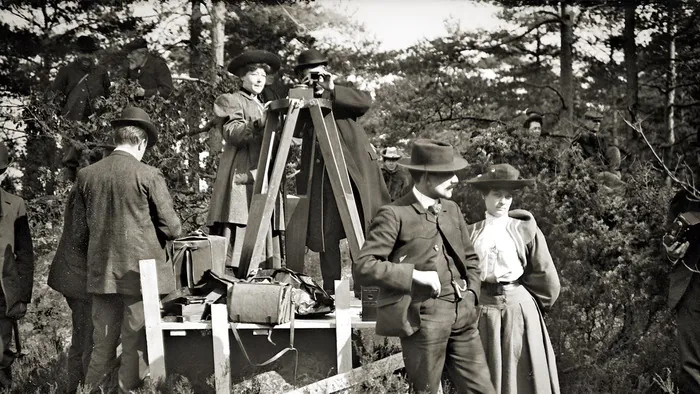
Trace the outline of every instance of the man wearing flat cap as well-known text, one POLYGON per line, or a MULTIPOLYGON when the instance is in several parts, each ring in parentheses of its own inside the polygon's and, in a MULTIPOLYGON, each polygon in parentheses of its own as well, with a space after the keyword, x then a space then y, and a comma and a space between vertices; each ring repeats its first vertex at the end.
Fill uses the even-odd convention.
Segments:
POLYGON ((158 94, 165 98, 169 97, 172 92, 173 88, 172 78, 170 70, 166 62, 163 58, 152 53, 149 53, 146 40, 142 38, 139 38, 126 45, 124 49, 127 54, 129 65, 127 73, 127 80, 132 81, 137 81, 140 86, 135 93, 137 97, 150 97, 158 94))
POLYGON ((140 287, 139 260, 154 259, 158 277, 159 294, 165 294, 175 289, 174 272, 166 261, 165 242, 177 238, 181 231, 181 225, 161 171, 140 162, 146 150, 154 145, 158 138, 158 131, 146 112, 139 108, 130 107, 123 110, 120 118, 113 120, 115 149, 109 156, 79 171, 74 189, 75 201, 74 211, 84 213, 87 261, 87 291, 91 296, 94 347, 84 384, 95 386, 108 371, 109 363, 113 358, 121 336, 122 352, 118 376, 120 389, 127 392, 138 387, 148 372, 143 306, 140 287))
MULTIPOLYGON (((296 71, 302 83, 310 87, 314 92, 314 96, 330 100, 352 188, 363 231, 366 232, 372 218, 381 206, 390 202, 390 197, 383 178, 378 161, 378 157, 358 119, 368 111, 372 103, 371 95, 367 92, 334 83, 337 76, 328 71, 328 60, 321 52, 312 48, 301 53, 298 58, 296 71)), ((307 245, 311 250, 319 252, 324 289, 334 293, 334 281, 341 279, 341 259, 339 242, 346 237, 339 211, 317 142, 310 195, 309 214, 310 219, 307 234, 307 245)), ((304 133, 305 145, 312 141, 313 133, 311 128, 307 128, 304 133)), ((306 182, 309 169, 302 169, 302 173, 296 178, 300 182, 306 182)), ((311 154, 311 148, 302 151, 302 164, 307 156, 311 154)), ((359 295, 359 286, 354 292, 359 295)), ((351 256, 354 262, 357 256, 351 256)), ((297 185, 299 189, 306 186, 297 185)))
POLYGON ((401 155, 396 147, 391 146, 382 150, 383 165, 381 170, 383 177, 391 198, 391 202, 403 196, 412 184, 411 181, 410 175, 404 167, 398 166, 398 161, 401 157, 401 155))
POLYGON ((396 336, 400 338, 407 377, 414 392, 438 393, 443 368, 446 368, 453 387, 460 393, 495 393, 478 329, 478 304, 481 287, 479 261, 469 236, 464 218, 457 204, 449 199, 458 181, 455 172, 467 166, 467 161, 456 155, 451 144, 432 140, 416 140, 413 145, 411 158, 401 158, 398 163, 408 169, 414 182, 413 188, 400 199, 382 207, 372 221, 355 268, 356 281, 365 286, 378 286, 380 290, 377 305, 376 334, 384 336, 396 336))
MULTIPOLYGON (((13 336, 13 325, 16 320, 24 316, 31 301, 34 267, 34 258, 32 241, 25 203, 23 199, 0 188, 0 253, 4 253, 0 258, 0 284, 0 389, 10 389, 12 384, 11 366, 14 360, 15 356, 10 347, 13 336)), ((0 142, 0 184, 4 179, 10 162, 8 149, 4 143, 0 142)))
POLYGON ((587 111, 584 115, 583 127, 579 131, 578 135, 574 139, 573 144, 579 146, 582 152, 584 159, 591 159, 603 166, 610 175, 619 179, 620 175, 621 155, 616 143, 600 133, 600 128, 603 115, 596 111, 587 111))

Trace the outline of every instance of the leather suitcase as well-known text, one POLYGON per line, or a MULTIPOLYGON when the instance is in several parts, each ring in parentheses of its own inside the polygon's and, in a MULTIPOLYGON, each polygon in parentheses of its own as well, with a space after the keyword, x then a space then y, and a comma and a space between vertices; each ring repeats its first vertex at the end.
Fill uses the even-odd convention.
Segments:
POLYGON ((230 320, 234 322, 246 323, 267 324, 275 325, 289 322, 292 318, 294 311, 292 303, 292 285, 285 283, 276 282, 268 278, 253 278, 249 282, 235 282, 228 287, 227 296, 227 306, 230 320))
POLYGON ((177 286, 192 288, 200 281, 207 270, 210 270, 216 274, 221 275, 225 274, 225 261, 227 250, 226 238, 221 236, 209 235, 205 235, 202 233, 195 233, 172 241, 168 250, 173 266, 177 286))

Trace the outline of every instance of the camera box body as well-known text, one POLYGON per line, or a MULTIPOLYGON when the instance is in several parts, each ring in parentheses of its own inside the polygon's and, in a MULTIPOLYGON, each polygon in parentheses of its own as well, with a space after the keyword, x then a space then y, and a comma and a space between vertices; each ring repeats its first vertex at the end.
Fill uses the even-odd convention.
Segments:
POLYGON ((379 287, 367 287, 363 286, 361 290, 361 296, 362 306, 361 313, 362 321, 376 321, 377 311, 377 301, 379 293, 379 287))

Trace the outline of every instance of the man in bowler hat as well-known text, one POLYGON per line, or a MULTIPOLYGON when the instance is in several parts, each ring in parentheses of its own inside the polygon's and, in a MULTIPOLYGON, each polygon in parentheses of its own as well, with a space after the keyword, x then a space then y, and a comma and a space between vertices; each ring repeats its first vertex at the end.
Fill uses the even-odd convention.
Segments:
MULTIPOLYGON (((365 233, 373 216, 381 206, 390 202, 390 197, 381 173, 377 155, 364 130, 357 120, 369 110, 372 100, 369 93, 334 83, 337 77, 328 70, 328 59, 316 49, 309 49, 299 55, 296 70, 301 82, 313 89, 315 96, 330 100, 345 159, 358 212, 365 233)), ((334 293, 334 280, 341 279, 341 259, 339 243, 346 236, 322 156, 316 142, 316 151, 310 195, 309 214, 310 219, 307 234, 307 245, 311 250, 319 252, 324 290, 334 293)), ((304 134, 304 146, 313 142, 313 131, 307 128, 304 134)), ((298 182, 306 182, 308 169, 302 169, 302 173, 297 178, 298 182)), ((311 149, 304 149, 302 155, 311 154, 311 149)), ((359 295, 359 287, 355 288, 355 294, 359 295)), ((350 256, 355 260, 357 256, 350 256)))
POLYGON ((129 65, 127 73, 127 80, 132 81, 137 81, 140 86, 135 93, 136 97, 140 98, 153 96, 158 94, 165 98, 169 97, 173 90, 173 86, 171 72, 166 62, 162 57, 149 53, 146 40, 142 38, 139 38, 126 45, 124 49, 127 54, 129 65))
MULTIPOLYGON (((700 324, 700 311, 697 306, 700 294, 700 241, 700 223, 691 226, 683 239, 664 239, 664 245, 668 259, 672 265, 669 277, 669 282, 668 307, 676 313, 677 333, 677 343, 680 362, 680 369, 677 381, 680 393, 685 394, 700 392, 700 332, 698 328, 700 324)), ((697 220, 700 216, 700 194, 696 191, 695 196, 683 188, 672 199, 669 206, 668 223, 672 223, 681 213, 697 220)), ((697 165, 700 166, 700 131, 697 136, 696 147, 697 165)), ((700 176, 697 175, 695 184, 699 184, 700 176)))
POLYGON ((378 286, 380 290, 377 306, 376 334, 384 336, 396 336, 400 338, 407 377, 414 392, 437 393, 442 372, 445 366, 454 387, 459 393, 495 393, 478 330, 478 303, 481 286, 479 262, 468 233, 464 218, 457 204, 449 199, 458 180, 454 172, 467 166, 467 161, 455 154, 450 144, 432 140, 416 140, 413 145, 411 158, 400 159, 399 164, 407 168, 413 177, 414 187, 400 199, 382 207, 373 219, 356 266, 356 280, 363 286, 378 286))
POLYGON ((146 112, 139 108, 130 107, 123 110, 120 118, 113 120, 115 149, 109 156, 79 171, 75 187, 75 201, 74 212, 84 212, 86 247, 86 288, 91 297, 94 347, 85 379, 86 386, 96 386, 107 371, 109 363, 114 357, 121 335, 122 353, 118 376, 120 389, 126 392, 137 388, 148 373, 143 305, 140 285, 139 260, 155 259, 160 294, 165 294, 175 289, 174 272, 166 261, 165 242, 177 238, 182 230, 161 170, 141 163, 145 151, 156 143, 159 134, 146 112))
MULTIPOLYGON (((13 326, 16 320, 24 316, 31 299, 33 283, 34 263, 34 257, 32 241, 25 203, 23 199, 0 188, 0 250, 4 255, 0 259, 0 280, 1 284, 0 305, 0 389, 10 389, 12 384, 11 366, 16 356, 10 348, 13 337, 13 326)), ((4 143, 0 142, 0 182, 4 179, 10 162, 8 149, 4 143)))

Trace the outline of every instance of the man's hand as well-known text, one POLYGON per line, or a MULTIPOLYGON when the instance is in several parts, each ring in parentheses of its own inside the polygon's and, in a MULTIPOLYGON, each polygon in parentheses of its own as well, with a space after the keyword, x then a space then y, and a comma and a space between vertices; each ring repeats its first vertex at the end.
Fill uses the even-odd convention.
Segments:
POLYGON ((431 292, 430 293, 433 298, 437 298, 440 294, 441 286, 438 275, 437 271, 420 271, 414 269, 413 272, 412 279, 416 284, 430 288, 431 292))
POLYGON ((689 242, 687 241, 683 243, 677 242, 672 243, 674 244, 668 245, 664 244, 667 256, 672 260, 677 260, 682 258, 685 254, 689 246, 689 242))
POLYGON ((249 173, 236 173, 233 178, 234 184, 244 184, 253 183, 251 177, 247 174, 249 173))
POLYGON ((320 76, 318 83, 318 85, 329 91, 334 89, 334 81, 336 77, 336 76, 325 70, 319 72, 320 76))

